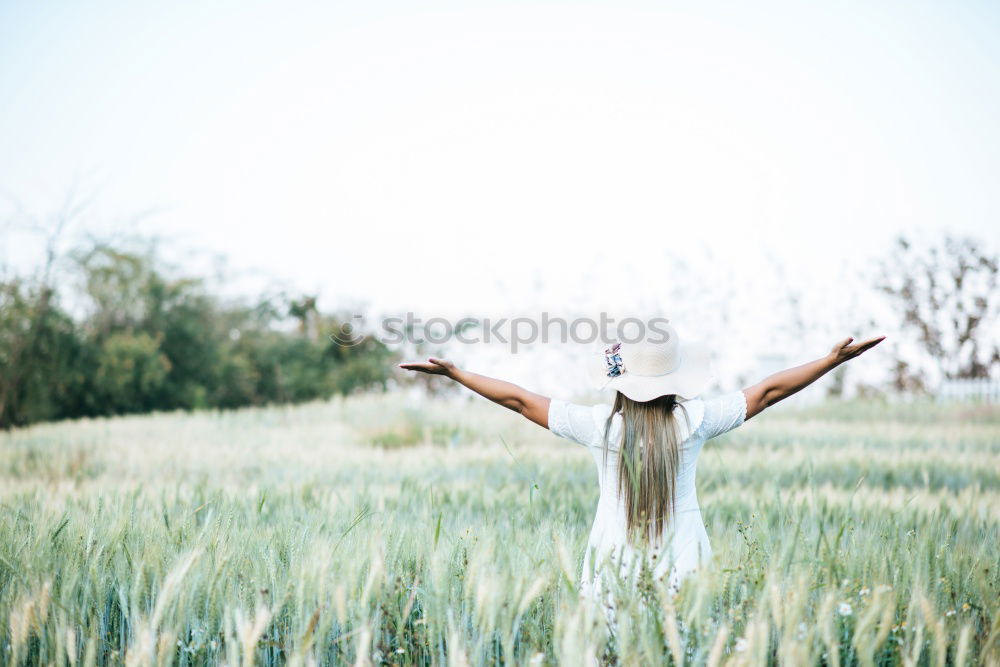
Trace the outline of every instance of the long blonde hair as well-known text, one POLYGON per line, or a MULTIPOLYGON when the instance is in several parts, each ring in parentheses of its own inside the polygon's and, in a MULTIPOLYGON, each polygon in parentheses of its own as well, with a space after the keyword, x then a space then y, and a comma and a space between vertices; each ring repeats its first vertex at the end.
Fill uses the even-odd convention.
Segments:
MULTIPOLYGON (((632 542, 651 542, 661 536, 674 510, 680 441, 674 409, 678 403, 676 395, 667 395, 645 402, 633 401, 618 391, 612 411, 605 424, 604 441, 604 460, 607 465, 611 424, 615 414, 621 414, 623 421, 617 456, 617 480, 618 494, 625 502, 627 535, 632 542)), ((687 421, 686 406, 680 404, 685 413, 687 421)))

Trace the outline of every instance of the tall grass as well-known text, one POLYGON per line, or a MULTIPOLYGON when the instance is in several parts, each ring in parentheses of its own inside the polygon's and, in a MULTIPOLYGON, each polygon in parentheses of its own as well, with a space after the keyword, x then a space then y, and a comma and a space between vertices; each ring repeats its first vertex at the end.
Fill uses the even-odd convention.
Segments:
POLYGON ((596 472, 586 451, 482 402, 420 405, 395 395, 293 407, 161 415, 43 425, 0 435, 0 646, 10 664, 316 664, 766 664, 1000 664, 1000 418, 996 410, 941 406, 884 406, 855 419, 850 405, 775 411, 706 446, 699 467, 699 495, 716 558, 674 598, 650 581, 618 592, 618 625, 612 637, 600 610, 578 597, 579 566, 596 502, 596 472))

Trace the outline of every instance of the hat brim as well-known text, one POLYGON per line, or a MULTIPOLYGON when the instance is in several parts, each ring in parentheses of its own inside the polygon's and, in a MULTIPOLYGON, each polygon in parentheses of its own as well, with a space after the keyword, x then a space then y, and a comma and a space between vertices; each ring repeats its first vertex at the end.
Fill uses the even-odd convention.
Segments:
POLYGON ((626 372, 621 376, 609 379, 603 371, 602 365, 595 364, 595 378, 600 388, 617 390, 634 401, 645 402, 666 395, 675 395, 686 400, 698 397, 706 388, 711 378, 710 367, 710 350, 704 345, 697 343, 690 343, 683 346, 681 366, 668 374, 657 376, 642 376, 630 374, 626 362, 626 372))

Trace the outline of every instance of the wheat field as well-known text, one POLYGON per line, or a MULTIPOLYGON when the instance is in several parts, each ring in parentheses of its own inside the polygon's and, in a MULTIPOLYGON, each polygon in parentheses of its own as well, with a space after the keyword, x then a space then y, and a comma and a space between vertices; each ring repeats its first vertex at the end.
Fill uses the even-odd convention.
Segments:
POLYGON ((675 598, 651 582, 619 594, 619 625, 611 637, 602 613, 577 594, 580 565, 597 498, 596 472, 586 451, 479 399, 426 402, 394 393, 288 407, 157 415, 40 425, 0 434, 0 647, 7 664, 386 664, 407 665, 764 664, 887 665, 1000 664, 1000 408, 968 405, 842 403, 803 408, 779 406, 705 446, 699 465, 699 498, 716 556, 675 598))

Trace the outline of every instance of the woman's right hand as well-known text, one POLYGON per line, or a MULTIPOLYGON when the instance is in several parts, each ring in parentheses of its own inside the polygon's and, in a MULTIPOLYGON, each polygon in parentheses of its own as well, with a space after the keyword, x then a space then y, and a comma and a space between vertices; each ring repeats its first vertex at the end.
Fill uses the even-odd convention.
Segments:
POLYGON ((835 364, 839 364, 854 358, 883 341, 886 336, 879 336, 857 343, 851 344, 854 339, 849 337, 834 345, 830 353, 831 361, 835 364))
POLYGON ((850 337, 834 345, 829 354, 820 359, 775 373, 756 384, 743 390, 747 403, 747 410, 745 418, 749 419, 768 407, 799 391, 812 383, 841 363, 856 357, 884 340, 886 336, 878 336, 852 345, 854 339, 850 337))

